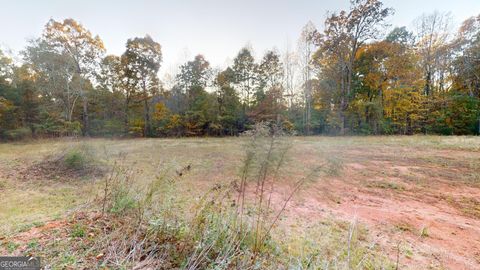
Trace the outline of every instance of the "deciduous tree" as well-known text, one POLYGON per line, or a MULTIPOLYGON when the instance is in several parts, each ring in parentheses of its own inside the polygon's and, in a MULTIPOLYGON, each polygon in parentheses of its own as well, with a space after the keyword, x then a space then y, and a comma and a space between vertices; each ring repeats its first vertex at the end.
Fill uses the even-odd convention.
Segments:
POLYGON ((160 90, 161 86, 157 74, 161 65, 162 59, 161 45, 155 41, 148 35, 142 38, 136 37, 127 41, 125 53, 122 56, 122 66, 124 64, 126 85, 130 95, 132 95, 135 90, 137 100, 143 103, 144 109, 144 125, 143 136, 151 136, 152 134, 150 114, 150 101, 153 95, 157 94, 160 90))
POLYGON ((87 136, 89 131, 88 100, 88 92, 90 80, 96 76, 102 56, 105 51, 103 43, 98 36, 94 36, 85 28, 79 23, 72 19, 65 19, 62 23, 51 19, 45 27, 41 42, 45 42, 49 48, 58 54, 67 57, 73 67, 74 75, 78 81, 77 85, 79 94, 82 100, 82 110, 83 134, 87 136))

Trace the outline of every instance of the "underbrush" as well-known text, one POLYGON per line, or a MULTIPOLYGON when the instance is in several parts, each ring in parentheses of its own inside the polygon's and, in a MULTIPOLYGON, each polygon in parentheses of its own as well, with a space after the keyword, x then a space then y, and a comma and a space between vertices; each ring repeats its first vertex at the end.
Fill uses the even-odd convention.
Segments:
MULTIPOLYGON (((201 196, 180 194, 180 190, 191 167, 176 168, 172 166, 162 166, 156 177, 148 181, 139 181, 138 177, 144 177, 135 168, 127 167, 120 161, 113 165, 101 184, 101 190, 88 211, 78 212, 65 224, 52 230, 41 239, 33 239, 22 249, 23 253, 32 254, 43 257, 47 265, 53 268, 94 269, 369 269, 390 268, 389 263, 378 254, 374 244, 369 244, 359 226, 339 223, 325 225, 320 232, 309 231, 311 235, 302 237, 293 235, 283 237, 278 235, 284 229, 281 224, 292 197, 316 178, 322 170, 322 165, 311 169, 307 176, 297 180, 281 200, 274 196, 277 187, 276 183, 285 169, 290 145, 289 136, 275 127, 260 125, 247 134, 243 164, 235 180, 213 186, 201 196)), ((95 162, 89 158, 89 150, 68 151, 59 161, 67 170, 89 170, 95 162)))

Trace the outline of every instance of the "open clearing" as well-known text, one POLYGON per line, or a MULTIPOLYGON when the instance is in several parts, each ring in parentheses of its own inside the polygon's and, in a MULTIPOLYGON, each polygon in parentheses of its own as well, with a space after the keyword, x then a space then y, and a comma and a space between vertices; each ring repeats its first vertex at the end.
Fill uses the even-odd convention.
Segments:
MULTIPOLYGON (((449 137, 413 136, 409 137, 294 137, 287 162, 274 193, 274 201, 280 202, 296 180, 306 175, 319 164, 327 163, 325 172, 303 186, 290 203, 275 232, 293 252, 302 252, 296 243, 306 239, 316 243, 333 236, 324 232, 339 231, 339 237, 348 237, 342 233, 348 230, 348 224, 357 224, 363 231, 361 241, 377 247, 375 252, 386 255, 394 263, 398 257, 400 269, 480 269, 480 137, 449 137)), ((135 166, 145 179, 157 174, 159 167, 180 168, 189 164, 192 170, 182 178, 182 189, 178 196, 185 195, 186 203, 193 194, 200 194, 216 183, 225 183, 236 178, 244 156, 243 138, 184 138, 180 139, 141 139, 121 140, 91 139, 84 141, 63 140, 8 144, 0 144, 0 227, 1 253, 16 254, 23 252, 41 232, 48 234, 48 227, 61 226, 66 217, 96 197, 101 187, 101 176, 89 177, 81 176, 71 180, 68 175, 49 175, 48 179, 41 179, 43 174, 30 168, 50 154, 72 144, 89 143, 108 165, 117 159, 127 166, 135 166)))

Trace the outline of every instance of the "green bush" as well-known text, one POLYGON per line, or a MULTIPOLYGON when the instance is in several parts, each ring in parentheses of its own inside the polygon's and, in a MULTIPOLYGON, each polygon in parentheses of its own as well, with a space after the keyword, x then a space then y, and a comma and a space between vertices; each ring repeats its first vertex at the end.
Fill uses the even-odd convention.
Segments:
POLYGON ((86 234, 86 227, 84 225, 77 223, 73 226, 73 228, 71 232, 71 237, 80 238, 84 237, 86 234))
POLYGON ((112 213, 118 214, 124 212, 128 210, 133 209, 137 206, 137 201, 134 197, 130 191, 131 190, 127 187, 118 187, 114 192, 112 200, 112 204, 110 209, 108 210, 112 213))
POLYGON ((17 128, 19 129, 9 130, 5 132, 5 137, 9 140, 19 140, 31 138, 32 134, 31 129, 29 128, 17 128))
POLYGON ((77 136, 81 134, 82 130, 82 124, 77 121, 66 121, 57 115, 51 115, 45 112, 40 115, 40 123, 35 125, 36 134, 42 136, 77 136))
POLYGON ((123 122, 118 120, 105 120, 95 119, 90 122, 90 134, 94 136, 106 136, 110 137, 114 136, 123 135, 125 131, 125 126, 123 122))
POLYGON ((84 167, 85 161, 85 159, 82 153, 77 151, 72 151, 68 153, 67 154, 64 161, 67 166, 67 167, 75 169, 82 169, 80 168, 84 167))
POLYGON ((77 136, 81 134, 82 130, 82 125, 80 122, 76 121, 68 122, 70 121, 65 121, 64 124, 63 131, 62 129, 62 134, 68 136, 77 136))
POLYGON ((85 145, 80 145, 82 146, 72 148, 68 150, 64 156, 63 161, 66 167, 68 168, 77 170, 84 169, 93 163, 94 159, 93 155, 93 151, 88 147, 85 145))

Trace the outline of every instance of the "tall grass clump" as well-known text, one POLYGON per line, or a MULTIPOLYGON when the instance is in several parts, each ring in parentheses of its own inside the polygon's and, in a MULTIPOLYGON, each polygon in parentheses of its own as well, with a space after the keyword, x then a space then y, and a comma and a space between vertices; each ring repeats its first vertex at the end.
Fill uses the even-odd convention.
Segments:
MULTIPOLYGON (((120 162, 113 165, 103 184, 103 189, 94 206, 100 214, 89 223, 82 220, 82 224, 90 224, 90 230, 95 232, 96 236, 87 246, 91 247, 82 256, 89 258, 98 258, 85 267, 124 269, 283 269, 291 268, 302 269, 320 269, 325 262, 324 257, 315 256, 310 253, 296 260, 273 236, 275 230, 294 195, 310 180, 320 172, 320 168, 314 169, 305 176, 291 183, 291 189, 279 200, 278 184, 285 169, 284 165, 288 160, 288 154, 291 144, 287 134, 275 125, 257 124, 255 129, 244 134, 245 150, 244 159, 237 178, 230 182, 217 183, 200 196, 179 196, 186 174, 191 169, 190 165, 183 168, 181 173, 173 166, 161 166, 159 174, 146 184, 140 185, 146 181, 137 181, 141 174, 130 166, 125 166, 120 162), (309 263, 304 262, 309 258, 309 263)), ((349 244, 348 254, 342 250, 340 258, 344 261, 351 260, 344 265, 361 265, 353 254, 353 245, 349 244)), ((351 232, 348 243, 353 239, 351 232)), ((90 235, 87 230, 83 235, 90 235)))
POLYGON ((270 236, 272 231, 293 195, 308 178, 302 179, 295 183, 292 192, 278 207, 274 207, 272 196, 275 189, 275 182, 281 172, 290 144, 286 134, 277 126, 257 125, 254 130, 244 135, 246 151, 238 179, 231 182, 216 184, 192 203, 185 204, 178 195, 178 188, 184 180, 176 168, 162 167, 160 172, 147 186, 139 186, 135 170, 115 163, 105 181, 99 205, 104 219, 108 220, 109 228, 102 237, 93 245, 93 249, 101 251, 104 256, 102 262, 104 266, 114 266, 161 269, 181 268, 186 269, 244 269, 275 268, 275 258, 278 249, 270 236))
POLYGON ((67 177, 90 176, 102 176, 105 171, 106 165, 96 150, 87 142, 82 142, 63 149, 61 152, 46 160, 45 165, 54 167, 60 177, 62 173, 67 177))
POLYGON ((274 125, 257 124, 254 129, 245 134, 248 138, 246 146, 246 154, 241 172, 240 184, 237 201, 239 208, 240 227, 246 222, 254 227, 254 241, 253 250, 255 259, 258 254, 262 252, 264 248, 268 248, 268 244, 271 232, 292 198, 307 181, 312 179, 320 170, 321 165, 306 176, 301 178, 294 182, 291 190, 282 201, 273 203, 273 195, 280 176, 284 173, 284 166, 288 158, 288 151, 291 146, 291 140, 288 139, 288 134, 279 127, 274 125), (247 193, 253 194, 253 198, 246 198, 247 193), (248 213, 244 210, 248 208, 248 213))
POLYGON ((95 161, 95 155, 92 148, 86 144, 82 144, 77 146, 69 148, 65 152, 64 156, 62 157, 64 165, 68 168, 78 170, 84 169, 91 165, 94 165, 95 161))
POLYGON ((111 172, 107 177, 104 182, 105 183, 104 190, 102 205, 102 213, 105 213, 107 211, 114 214, 119 214, 135 208, 138 200, 135 196, 135 192, 132 187, 134 179, 134 171, 120 166, 116 163, 115 163, 111 172))

